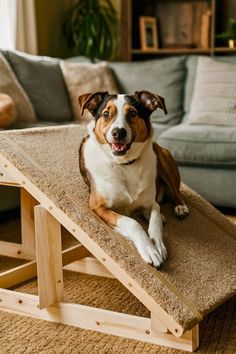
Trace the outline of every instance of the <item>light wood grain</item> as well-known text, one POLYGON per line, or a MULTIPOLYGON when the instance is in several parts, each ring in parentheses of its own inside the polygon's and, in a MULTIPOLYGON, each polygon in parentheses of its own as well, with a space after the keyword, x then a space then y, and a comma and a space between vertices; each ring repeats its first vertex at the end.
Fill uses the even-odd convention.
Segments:
POLYGON ((75 304, 63 303, 40 310, 38 306, 39 297, 37 296, 11 291, 4 289, 0 289, 0 309, 45 320, 76 326, 82 328, 134 339, 160 345, 191 352, 196 349, 196 345, 198 342, 198 326, 195 326, 191 331, 187 331, 183 336, 177 338, 170 333, 162 333, 157 331, 153 331, 151 327, 151 320, 147 318, 95 308, 87 306, 75 304))
MULTIPOLYGON (((16 267, 4 272, 0 273, 0 288, 8 288, 33 278, 37 275, 37 267, 35 260, 16 267)), ((90 255, 86 248, 80 244, 79 244, 62 251, 62 263, 65 267, 73 262, 90 255)))
POLYGON ((28 254, 32 255, 32 257, 35 257, 35 237, 34 216, 34 206, 38 204, 38 202, 23 188, 21 188, 21 239, 22 247, 25 253, 28 254))
POLYGON ((91 257, 87 257, 80 260, 78 260, 64 267, 64 269, 72 271, 79 272, 92 275, 101 276, 110 278, 114 278, 114 275, 109 272, 97 259, 91 257))
POLYGON ((47 211, 43 206, 40 205, 35 207, 35 226, 36 248, 37 271, 38 275, 39 303, 39 308, 42 309, 58 302, 62 299, 63 293, 63 275, 62 270, 61 227, 59 222, 51 215, 47 211))

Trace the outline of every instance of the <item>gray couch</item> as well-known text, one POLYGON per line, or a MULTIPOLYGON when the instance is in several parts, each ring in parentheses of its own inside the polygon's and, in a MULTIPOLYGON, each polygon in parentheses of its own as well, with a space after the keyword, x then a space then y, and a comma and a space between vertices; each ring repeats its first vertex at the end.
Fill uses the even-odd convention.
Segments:
MULTIPOLYGON (((216 206, 227 207, 236 207, 236 127, 197 125, 188 125, 188 115, 195 81, 198 56, 181 56, 162 59, 158 59, 142 62, 133 62, 129 63, 115 62, 109 64, 117 80, 120 92, 128 93, 140 89, 145 89, 156 92, 165 97, 169 115, 165 116, 160 112, 155 112, 152 117, 155 135, 159 144, 169 149, 177 161, 183 181, 216 206)), ((10 52, 2 51, 33 104, 38 120, 37 124, 16 124, 11 128, 24 128, 28 127, 61 124, 67 124, 73 121, 73 114, 66 89, 57 59, 40 58, 32 60, 31 56, 26 56, 10 52)), ((225 61, 236 65, 236 56, 230 57, 217 57, 216 60, 225 61)), ((78 57, 69 60, 80 61, 86 59, 78 57)), ((0 210, 4 208, 4 203, 0 202, 0 210)))

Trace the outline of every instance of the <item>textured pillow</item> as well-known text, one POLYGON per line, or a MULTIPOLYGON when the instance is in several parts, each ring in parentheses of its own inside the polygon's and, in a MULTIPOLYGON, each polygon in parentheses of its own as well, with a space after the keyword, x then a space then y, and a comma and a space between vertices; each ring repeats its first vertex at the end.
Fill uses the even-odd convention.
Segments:
MULTIPOLYGON (((198 55, 192 55, 187 57, 186 64, 187 73, 186 75, 184 101, 184 109, 185 115, 183 119, 184 121, 188 121, 188 116, 190 109, 193 94, 196 75, 198 63, 199 58, 203 58, 202 57, 198 55)), ((214 60, 231 64, 236 64, 236 56, 216 56, 218 57, 214 57, 214 60)))
POLYGON ((111 63, 110 65, 114 72, 120 87, 121 92, 126 93, 132 93, 137 90, 147 90, 154 93, 157 93, 165 98, 168 113, 166 116, 160 109, 154 112, 151 117, 153 123, 158 123, 174 125, 181 121, 183 113, 183 97, 185 77, 185 62, 186 58, 181 56, 182 57, 175 57, 163 59, 158 59, 140 62, 125 62, 111 63))
POLYGON ((14 103, 12 99, 9 95, 4 94, 0 94, 0 128, 4 128, 8 126, 14 122, 16 118, 16 108, 14 103))
POLYGON ((114 78, 110 69, 105 62, 97 63, 99 64, 83 63, 73 63, 65 61, 61 61, 60 64, 64 77, 71 100, 73 109, 74 111, 75 119, 79 120, 82 122, 86 122, 90 120, 91 116, 89 112, 85 111, 82 117, 80 111, 78 100, 78 96, 79 96, 85 93, 100 91, 107 91, 110 93, 117 93, 118 91, 116 83, 114 78))
POLYGON ((236 66, 231 64, 218 62, 206 57, 199 57, 193 95, 189 114, 188 123, 191 124, 225 125, 236 125, 236 66))
POLYGON ((60 68, 59 64, 59 60, 45 57, 40 57, 28 55, 18 52, 4 51, 3 53, 9 62, 19 81, 28 95, 34 107, 38 120, 42 121, 63 122, 72 120, 73 117, 68 95, 60 68))
POLYGON ((16 106, 17 116, 17 120, 24 122, 35 122, 36 118, 33 107, 26 94, 24 90, 21 86, 17 80, 8 63, 4 56, 0 52, 0 93, 2 93, 10 95, 16 106))

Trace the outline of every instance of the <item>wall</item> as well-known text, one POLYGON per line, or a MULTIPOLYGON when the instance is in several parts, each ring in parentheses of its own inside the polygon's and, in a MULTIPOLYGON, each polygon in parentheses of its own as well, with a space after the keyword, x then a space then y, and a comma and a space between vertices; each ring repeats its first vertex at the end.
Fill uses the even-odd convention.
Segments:
MULTIPOLYGON (((35 0, 36 14, 37 27, 38 45, 38 54, 62 58, 72 56, 72 52, 68 48, 66 42, 62 33, 62 25, 66 18, 75 0, 50 0, 52 1, 44 0, 35 0)), ((114 6, 120 17, 120 8, 121 0, 112 0, 114 6)))
POLYGON ((37 26, 38 48, 38 55, 45 55, 57 57, 66 57, 69 53, 66 43, 62 33, 62 25, 74 0, 59 0, 55 1, 39 0, 35 0, 36 16, 37 26))

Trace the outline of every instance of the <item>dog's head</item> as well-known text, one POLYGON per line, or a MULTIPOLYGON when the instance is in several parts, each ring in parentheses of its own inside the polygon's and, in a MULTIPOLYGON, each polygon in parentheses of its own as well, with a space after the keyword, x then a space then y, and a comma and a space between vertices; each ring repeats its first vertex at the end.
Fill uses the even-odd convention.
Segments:
POLYGON ((81 109, 81 115, 86 108, 95 119, 95 125, 94 132, 99 143, 109 145, 112 153, 115 156, 125 156, 133 144, 138 143, 143 143, 149 138, 151 130, 150 117, 153 112, 158 108, 162 109, 167 114, 164 98, 156 94, 151 93, 147 91, 136 91, 133 95, 121 94, 123 95, 110 94, 107 92, 102 92, 90 93, 82 95, 78 98, 81 109))

